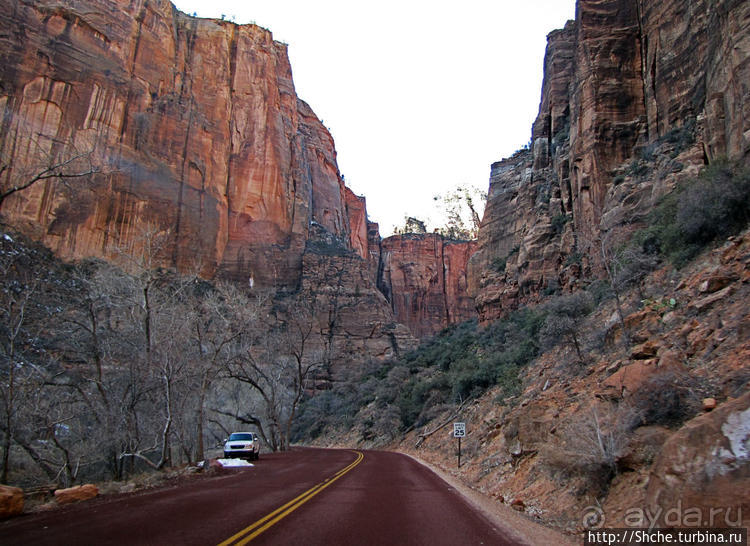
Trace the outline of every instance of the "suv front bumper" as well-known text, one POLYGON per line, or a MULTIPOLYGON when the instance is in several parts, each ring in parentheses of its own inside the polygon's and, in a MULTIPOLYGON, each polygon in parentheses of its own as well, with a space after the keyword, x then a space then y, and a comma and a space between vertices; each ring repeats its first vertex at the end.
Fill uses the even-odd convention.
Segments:
POLYGON ((224 451, 224 458, 253 458, 256 456, 256 452, 251 450, 252 451, 238 450, 232 450, 230 451, 224 451))

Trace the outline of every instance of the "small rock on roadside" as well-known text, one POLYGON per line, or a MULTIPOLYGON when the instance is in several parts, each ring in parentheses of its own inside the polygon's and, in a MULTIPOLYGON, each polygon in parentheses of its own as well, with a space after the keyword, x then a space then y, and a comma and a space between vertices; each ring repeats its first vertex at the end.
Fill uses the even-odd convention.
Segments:
POLYGON ((92 484, 86 484, 84 485, 76 486, 69 488, 56 490, 54 493, 55 498, 58 504, 66 504, 95 498, 99 493, 98 488, 92 484))
POLYGON ((717 404, 717 401, 713 398, 704 398, 702 402, 702 405, 703 411, 711 411, 716 408, 717 404))
POLYGON ((19 488, 5 485, 0 485, 0 519, 8 518, 23 513, 24 501, 23 490, 19 488))

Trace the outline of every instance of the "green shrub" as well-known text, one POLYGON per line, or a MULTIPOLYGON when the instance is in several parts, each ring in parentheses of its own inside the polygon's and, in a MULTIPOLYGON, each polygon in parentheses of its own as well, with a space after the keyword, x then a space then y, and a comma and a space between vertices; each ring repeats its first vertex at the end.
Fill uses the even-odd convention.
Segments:
POLYGON ((568 215, 563 213, 564 214, 559 214, 555 216, 551 219, 551 224, 553 229, 556 234, 561 234, 565 226, 569 219, 568 215))
POLYGON ((645 252, 659 252, 679 267, 697 255, 701 250, 714 241, 737 233, 746 227, 750 218, 750 171, 733 166, 726 162, 717 162, 705 169, 698 178, 685 184, 667 197, 656 207, 651 216, 651 225, 637 234, 637 238, 645 252))
POLYGON ((359 382, 339 383, 334 385, 331 390, 314 396, 303 403, 296 421, 294 439, 313 438, 328 429, 350 428, 359 421, 363 426, 363 434, 370 435, 384 425, 378 416, 387 414, 391 426, 394 418, 402 430, 423 425, 447 404, 454 404, 479 396, 489 389, 499 385, 502 389, 501 398, 515 396, 520 391, 522 370, 539 354, 539 334, 546 314, 539 310, 523 309, 480 329, 476 320, 450 326, 409 353, 364 375, 359 382), (373 423, 367 427, 364 421, 373 423))
POLYGON ((676 157, 682 151, 692 145, 695 141, 695 131, 696 121, 693 119, 684 125, 673 129, 660 138, 660 141, 667 142, 674 145, 674 149, 672 153, 672 158, 676 157))
POLYGON ((649 165, 645 164, 638 160, 633 160, 628 167, 626 174, 634 178, 641 178, 646 176, 650 171, 649 165))
POLYGON ((612 288, 608 282, 600 279, 593 282, 585 289, 592 296, 594 305, 596 308, 603 302, 608 300, 613 297, 613 292, 612 288))
POLYGON ((498 273, 502 273, 505 271, 507 263, 507 258, 502 258, 498 257, 498 258, 493 259, 491 265, 492 269, 498 273))
POLYGON ((582 352, 582 341, 581 337, 582 327, 582 322, 591 312, 594 308, 593 297, 585 291, 580 291, 556 297, 548 302, 545 307, 548 313, 547 317, 541 330, 541 340, 546 348, 553 347, 562 341, 568 343, 575 349, 579 363, 584 363, 584 356, 582 352))
POLYGON ((658 147, 658 142, 654 142, 643 147, 639 150, 638 154, 640 158, 644 161, 649 162, 653 162, 656 158, 656 154, 658 147))
POLYGON ((582 263, 583 255, 579 252, 573 252, 566 257, 564 264, 565 266, 576 265, 581 265, 582 263))
POLYGON ((561 287, 558 278, 551 278, 547 283, 543 291, 544 295, 549 296, 555 295, 560 293, 561 287))

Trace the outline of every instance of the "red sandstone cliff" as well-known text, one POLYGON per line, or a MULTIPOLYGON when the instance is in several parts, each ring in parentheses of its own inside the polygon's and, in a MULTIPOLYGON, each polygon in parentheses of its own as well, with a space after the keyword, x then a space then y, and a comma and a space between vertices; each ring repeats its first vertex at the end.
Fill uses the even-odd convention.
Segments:
POLYGON ((492 166, 489 197, 479 236, 479 249, 469 264, 469 285, 483 319, 491 319, 525 302, 538 300, 544 291, 575 285, 583 267, 596 267, 595 259, 587 260, 586 246, 603 236, 623 237, 642 220, 658 199, 687 177, 692 177, 706 163, 722 157, 750 162, 750 116, 745 105, 750 104, 750 43, 750 5, 736 0, 683 2, 676 0, 577 0, 576 20, 548 36, 540 111, 532 129, 532 147, 492 166))
POLYGON ((91 154, 102 173, 91 179, 88 189, 76 187, 72 193, 57 183, 40 184, 5 201, 2 214, 13 223, 32 225, 37 236, 63 257, 76 258, 91 255, 108 257, 117 249, 135 246, 143 226, 151 225, 171 234, 173 247, 164 255, 172 265, 188 268, 199 254, 204 273, 276 285, 298 283, 302 253, 310 221, 315 221, 345 239, 349 237, 349 222, 345 214, 345 188, 338 171, 333 140, 309 107, 296 96, 285 45, 274 41, 270 32, 256 26, 193 18, 180 13, 166 0, 117 4, 102 1, 26 3, 12 0, 0 15, 0 23, 6 31, 0 41, 0 55, 7 60, 0 68, 2 125, 0 144, 5 159, 17 169, 36 161, 33 151, 38 146, 51 156, 63 157, 73 149, 91 154))
MULTIPOLYGON (((0 172, 2 188, 51 164, 82 153, 98 172, 68 185, 53 178, 3 200, 1 210, 4 220, 39 239, 64 259, 93 256, 106 258, 138 250, 151 230, 169 240, 158 256, 159 264, 184 269, 199 267, 204 277, 221 277, 258 286, 294 289, 310 283, 315 271, 337 268, 346 279, 346 290, 360 294, 355 330, 381 332, 384 345, 368 352, 388 356, 393 338, 410 345, 403 331, 393 335, 391 307, 377 291, 377 280, 383 268, 378 225, 368 221, 365 199, 350 192, 339 173, 333 139, 308 105, 296 96, 285 45, 274 41, 270 32, 257 26, 188 17, 164 0, 117 5, 100 0, 28 3, 12 0, 0 15, 0 55, 8 61, 0 65, 1 161, 12 168, 0 172)), ((439 306, 419 295, 436 288, 399 282, 388 288, 397 301, 424 302, 428 307, 400 315, 419 336, 471 315, 473 307, 463 276, 469 252, 440 242, 438 252, 413 257, 437 269, 439 306), (422 315, 430 319, 423 327, 414 326, 422 315)))
POLYGON ((391 303, 396 319, 409 327, 413 335, 420 337, 435 334, 448 325, 475 318, 476 314, 473 300, 467 292, 466 263, 476 249, 476 243, 472 241, 464 242, 447 240, 438 234, 403 234, 383 239, 381 246, 382 273, 379 284, 391 303))

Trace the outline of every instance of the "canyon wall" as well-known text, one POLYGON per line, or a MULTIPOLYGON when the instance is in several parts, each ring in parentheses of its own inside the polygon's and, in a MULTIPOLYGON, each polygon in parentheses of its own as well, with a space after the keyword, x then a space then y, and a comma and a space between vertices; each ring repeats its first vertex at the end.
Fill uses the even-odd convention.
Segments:
POLYGON ((384 268, 396 270, 403 265, 381 264, 381 243, 377 224, 369 222, 365 200, 346 187, 338 169, 333 138, 308 105, 296 96, 286 45, 274 41, 271 32, 256 26, 190 17, 165 0, 145 0, 114 4, 100 0, 29 3, 11 0, 0 15, 0 54, 6 61, 0 67, 0 143, 0 188, 4 191, 55 166, 57 173, 87 175, 70 178, 50 177, 0 201, 3 220, 48 245, 58 256, 72 260, 92 256, 109 259, 148 252, 155 265, 200 272, 203 277, 227 279, 254 287, 291 292, 331 282, 349 298, 342 312, 350 315, 353 340, 367 333, 367 344, 353 343, 363 353, 387 357, 412 344, 407 331, 394 325, 403 320, 418 337, 472 315, 473 303, 466 293, 465 267, 471 248, 440 241, 414 259, 433 269, 435 278, 388 284, 389 302, 377 290, 384 268))
POLYGON ((471 241, 455 241, 446 239, 438 234, 403 234, 386 238, 381 242, 379 286, 390 302, 397 320, 408 326, 413 335, 419 338, 435 334, 447 326, 477 317, 474 302, 467 292, 466 263, 476 249, 476 243, 471 241))
POLYGON ((199 266, 205 274, 278 286, 298 284, 309 223, 314 221, 347 240, 350 226, 345 210, 346 191, 337 167, 333 139, 309 107, 296 96, 286 46, 274 41, 270 32, 257 26, 188 17, 165 0, 116 3, 93 0, 84 2, 8 2, 1 16, 0 52, 7 61, 0 67, 2 127, 0 142, 5 163, 12 165, 5 177, 18 176, 84 154, 98 172, 85 183, 65 185, 50 180, 7 198, 1 213, 16 225, 28 225, 38 238, 63 257, 104 256, 137 247, 146 227, 169 235, 171 242, 161 257, 165 264, 185 268, 199 266))
POLYGON ((703 165, 721 158, 750 163, 750 15, 748 3, 735 0, 683 2, 675 0, 577 0, 576 19, 548 36, 540 110, 532 129, 532 146, 492 166, 488 201, 479 236, 479 249, 469 264, 469 290, 476 300, 481 319, 488 320, 559 289, 575 287, 584 271, 597 268, 594 246, 623 239, 642 221, 658 200, 683 180, 695 176, 703 165))

